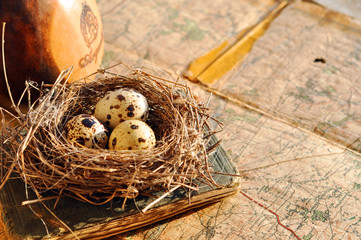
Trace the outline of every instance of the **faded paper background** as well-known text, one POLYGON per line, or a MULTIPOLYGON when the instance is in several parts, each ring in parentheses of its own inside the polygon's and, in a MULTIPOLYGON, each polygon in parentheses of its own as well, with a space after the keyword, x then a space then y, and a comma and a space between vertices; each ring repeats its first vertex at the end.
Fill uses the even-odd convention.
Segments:
MULTIPOLYGON (((223 139, 223 145, 243 176, 239 193, 210 207, 131 232, 116 236, 111 239, 300 239, 361 239, 361 147, 359 138, 361 133, 361 90, 359 86, 361 79, 361 12, 342 1, 334 1, 333 5, 326 1, 317 1, 336 10, 339 3, 347 9, 340 11, 354 17, 337 13, 315 4, 297 1, 286 8, 272 23, 264 35, 255 44, 246 59, 212 86, 208 87, 189 82, 195 93, 205 101, 213 91, 210 106, 213 115, 225 124, 225 128, 218 136, 223 139)), ((272 0, 202 1, 153 1, 99 0, 98 4, 103 18, 105 46, 104 67, 123 61, 129 64, 151 68, 163 69, 175 77, 180 77, 191 61, 203 55, 225 40, 234 36, 243 29, 256 23, 277 2, 272 0)))

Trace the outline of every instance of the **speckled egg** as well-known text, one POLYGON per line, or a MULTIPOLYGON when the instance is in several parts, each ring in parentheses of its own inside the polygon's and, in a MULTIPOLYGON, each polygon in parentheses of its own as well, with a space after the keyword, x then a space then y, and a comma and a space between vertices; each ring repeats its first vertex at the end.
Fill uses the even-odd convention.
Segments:
POLYGON ((120 123, 126 120, 135 119, 143 121, 147 119, 149 107, 146 98, 140 93, 132 89, 124 88, 107 93, 103 98, 99 100, 95 107, 94 116, 98 118, 107 128, 113 129, 120 123))
POLYGON ((89 148, 106 148, 108 140, 108 132, 102 123, 100 123, 98 119, 91 115, 81 114, 76 116, 69 120, 65 126, 65 130, 66 136, 69 142, 73 143, 75 142, 89 148))
POLYGON ((153 130, 145 123, 139 120, 126 120, 118 125, 113 131, 110 136, 109 141, 109 149, 114 150, 130 150, 151 149, 156 145, 156 139, 153 130))

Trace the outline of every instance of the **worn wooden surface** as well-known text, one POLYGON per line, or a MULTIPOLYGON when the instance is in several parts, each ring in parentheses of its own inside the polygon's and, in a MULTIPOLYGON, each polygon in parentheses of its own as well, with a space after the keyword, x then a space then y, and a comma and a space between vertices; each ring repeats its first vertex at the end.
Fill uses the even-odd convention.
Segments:
MULTIPOLYGON (((215 116, 225 123, 224 131, 220 134, 225 147, 243 176, 241 190, 238 194, 208 208, 177 218, 116 236, 110 239, 312 239, 361 239, 361 190, 360 119, 361 33, 360 20, 336 13, 314 4, 297 1, 285 9, 271 24, 266 33, 257 41, 244 61, 210 87, 188 83, 204 101, 213 92, 210 106, 215 116)), ((103 65, 108 66, 121 60, 134 65, 160 67, 180 76, 189 63, 258 21, 277 1, 250 1, 246 0, 230 1, 144 1, 98 0, 103 18, 106 50, 103 65)))

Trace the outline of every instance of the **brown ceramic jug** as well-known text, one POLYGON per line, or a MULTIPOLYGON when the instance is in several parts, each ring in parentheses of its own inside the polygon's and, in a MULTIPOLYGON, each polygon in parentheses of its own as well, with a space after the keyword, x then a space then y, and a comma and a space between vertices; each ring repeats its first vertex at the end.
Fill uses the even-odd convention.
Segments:
MULTIPOLYGON (((14 1, 8 0, 2 0, 0 3, 0 24, 6 21, 4 51, 5 56, 6 70, 12 93, 17 101, 23 92, 25 85, 25 81, 29 79, 37 84, 54 82, 61 71, 71 66, 74 66, 74 71, 70 80, 80 79, 96 71, 99 67, 102 59, 104 44, 101 17, 97 6, 95 0, 18 0, 14 1)), ((10 105, 4 78, 3 65, 1 60, 0 69, 0 106, 10 105)))

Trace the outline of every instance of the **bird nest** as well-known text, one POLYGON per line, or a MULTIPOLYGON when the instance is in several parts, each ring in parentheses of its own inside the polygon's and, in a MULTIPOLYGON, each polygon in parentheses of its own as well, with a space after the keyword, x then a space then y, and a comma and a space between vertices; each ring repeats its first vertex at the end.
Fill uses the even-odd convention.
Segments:
POLYGON ((47 192, 56 192, 58 196, 67 195, 94 204, 103 204, 116 197, 133 198, 140 194, 147 196, 152 193, 162 191, 166 193, 173 189, 180 187, 190 191, 198 191, 198 182, 204 182, 210 185, 217 185, 212 178, 208 158, 209 152, 216 146, 209 146, 208 142, 214 132, 210 130, 207 122, 210 118, 207 107, 198 101, 190 89, 186 85, 150 74, 138 69, 128 69, 128 73, 120 75, 104 71, 100 72, 96 79, 89 82, 81 80, 71 83, 65 83, 72 71, 68 70, 62 73, 54 84, 42 87, 42 96, 30 106, 30 110, 26 114, 22 114, 18 108, 10 123, 3 121, 1 127, 3 158, 3 166, 7 167, 7 173, 3 178, 4 183, 9 177, 11 172, 17 172, 27 184, 31 186, 40 199, 47 192), (120 88, 131 88, 143 94, 146 98, 150 107, 149 116, 146 122, 154 131, 156 138, 156 146, 150 150, 125 150, 117 151, 106 149, 88 148, 69 142, 66 137, 64 126, 70 118, 79 114, 92 114, 97 101, 109 92, 120 88))

